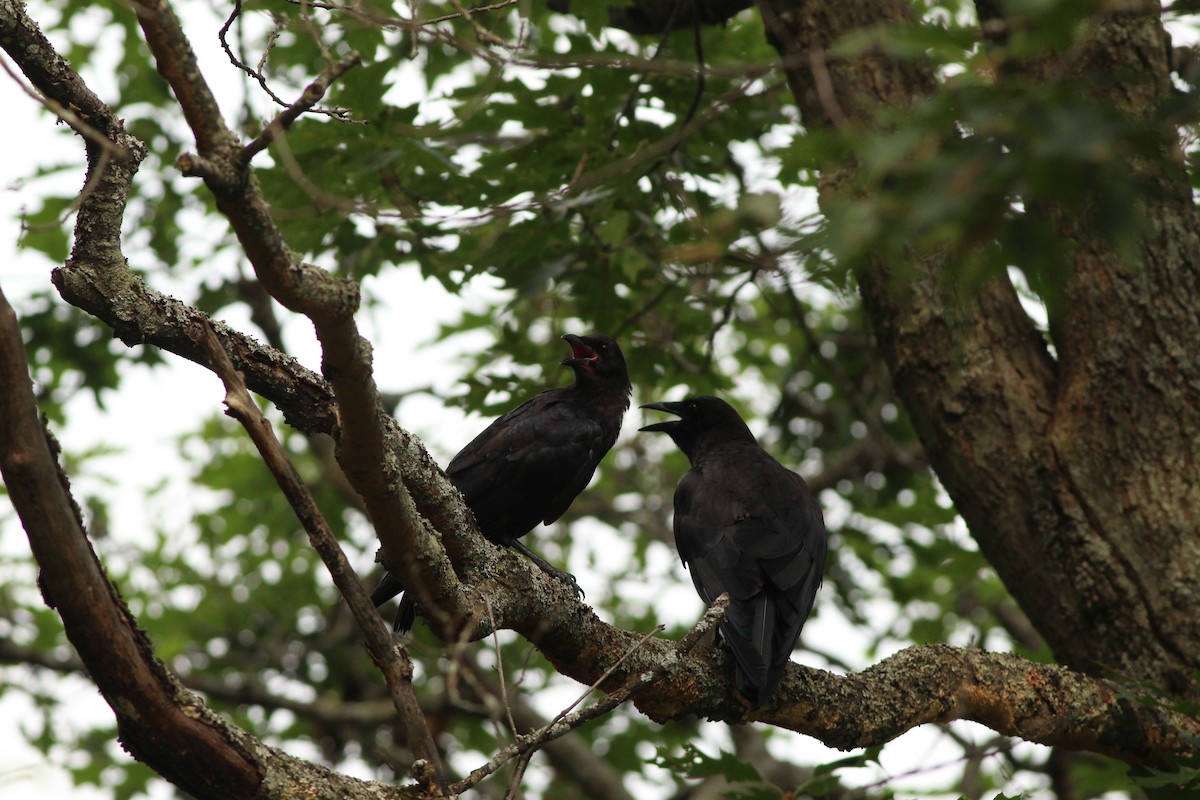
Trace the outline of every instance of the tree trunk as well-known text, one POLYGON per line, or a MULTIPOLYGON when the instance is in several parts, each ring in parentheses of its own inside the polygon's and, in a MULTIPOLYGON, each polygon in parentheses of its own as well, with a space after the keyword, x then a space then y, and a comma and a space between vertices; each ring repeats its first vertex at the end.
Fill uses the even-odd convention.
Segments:
MULTIPOLYGON (((1069 270, 1059 302, 1049 302, 1054 354, 1024 311, 1010 282, 996 278, 965 298, 947 258, 923 254, 904 264, 873 258, 858 276, 864 303, 894 380, 937 472, 982 550, 1062 663, 1087 672, 1114 671, 1188 697, 1200 697, 1191 676, 1200 666, 1200 542, 1195 531, 1200 512, 1200 309, 1200 234, 1188 176, 1177 152, 1130 167, 1160 191, 1143 210, 1148 220, 1137 247, 1119 257, 1101 237, 1087 235, 1087 223, 1060 209, 1050 211, 1062 235, 1071 242, 1069 270)), ((873 106, 907 107, 934 89, 932 72, 875 51, 826 64, 821 59, 847 31, 908 18, 909 6, 902 0, 874 0, 855 4, 758 0, 770 40, 781 54, 805 125, 811 129, 849 123, 871 126, 873 106)), ((1013 65, 1032 75, 1087 75, 1093 87, 1133 119, 1148 120, 1170 94, 1168 43, 1154 2, 1098 20, 1065 62, 1013 65)), ((831 164, 821 179, 822 204, 849 192, 855 164, 831 164)))

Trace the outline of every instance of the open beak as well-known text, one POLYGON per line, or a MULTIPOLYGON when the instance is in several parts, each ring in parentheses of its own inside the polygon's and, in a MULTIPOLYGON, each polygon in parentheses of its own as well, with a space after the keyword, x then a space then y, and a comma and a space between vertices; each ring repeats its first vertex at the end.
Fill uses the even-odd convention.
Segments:
POLYGON ((594 369, 599 357, 595 350, 590 347, 581 337, 571 334, 565 334, 561 338, 569 343, 572 349, 572 356, 559 362, 564 366, 594 369))
MULTIPOLYGON (((669 420, 661 422, 655 423, 640 428, 639 430, 645 432, 669 432, 681 424, 681 420, 669 420)), ((676 410, 679 404, 668 402, 655 402, 640 405, 640 409, 656 410, 678 415, 681 413, 676 410)))

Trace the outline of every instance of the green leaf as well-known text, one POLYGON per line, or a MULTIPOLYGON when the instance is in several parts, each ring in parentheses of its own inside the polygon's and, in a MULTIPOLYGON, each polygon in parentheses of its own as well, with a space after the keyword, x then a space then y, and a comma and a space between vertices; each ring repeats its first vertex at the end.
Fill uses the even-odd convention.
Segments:
POLYGON ((673 754, 660 748, 652 763, 656 765, 673 771, 682 777, 697 779, 718 776, 733 782, 758 781, 761 777, 753 766, 745 762, 732 753, 720 749, 715 756, 708 754, 701 749, 691 744, 685 744, 678 754, 673 754))

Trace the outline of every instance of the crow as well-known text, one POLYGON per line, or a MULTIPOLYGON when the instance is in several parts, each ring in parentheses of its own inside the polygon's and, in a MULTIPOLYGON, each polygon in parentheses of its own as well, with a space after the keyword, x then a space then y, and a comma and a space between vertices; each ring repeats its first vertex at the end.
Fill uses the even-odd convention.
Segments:
POLYGON ((677 402, 646 403, 640 407, 676 414, 680 419, 647 425, 640 430, 667 433, 688 458, 692 468, 679 479, 674 498, 674 529, 678 551, 701 598, 707 605, 728 591, 731 603, 718 629, 735 657, 737 687, 757 707, 765 703, 778 686, 821 583, 827 546, 823 515, 804 480, 764 451, 735 409, 716 397, 696 396, 677 402))
MULTIPOLYGON (((578 336, 570 334, 561 337, 571 345, 572 356, 560 362, 575 372, 572 386, 544 391, 497 419, 470 442, 450 462, 445 473, 462 494, 482 534, 492 542, 518 550, 546 572, 577 587, 573 576, 551 565, 518 540, 541 522, 549 524, 557 520, 589 483, 599 462, 614 444, 630 401, 631 386, 624 357, 616 341, 605 335, 578 336)), ((405 590, 401 581, 388 572, 371 596, 376 607, 405 590)), ((402 597, 393 628, 398 632, 410 630, 415 619, 415 606, 410 593, 402 597)))

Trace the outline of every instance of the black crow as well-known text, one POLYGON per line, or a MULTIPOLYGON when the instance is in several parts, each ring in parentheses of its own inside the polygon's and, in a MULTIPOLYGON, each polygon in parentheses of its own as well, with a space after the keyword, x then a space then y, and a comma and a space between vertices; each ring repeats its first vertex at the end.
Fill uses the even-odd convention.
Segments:
MULTIPOLYGON (((554 567, 517 540, 542 522, 549 524, 558 519, 590 481, 598 464, 617 439, 625 411, 629 408, 631 387, 623 354, 614 339, 601 335, 579 336, 563 335, 572 348, 572 355, 560 363, 573 369, 575 381, 572 386, 544 391, 493 422, 454 457, 445 472, 462 494, 484 536, 493 542, 515 549, 533 560, 541 569, 574 585, 575 577, 554 567)), ((377 606, 405 590, 400 579, 388 572, 371 596, 377 606)), ((399 633, 410 629, 415 619, 415 605, 408 593, 401 600, 394 627, 399 633)))
POLYGON ((735 657, 737 687, 756 706, 764 704, 778 686, 822 580, 827 544, 823 514, 803 479, 765 452, 734 408, 716 397, 696 396, 677 402, 648 403, 640 407, 674 413, 680 419, 648 425, 640 430, 667 433, 688 458, 692 468, 681 477, 674 496, 674 528, 678 552, 706 605, 728 591, 731 602, 719 629, 735 657))

